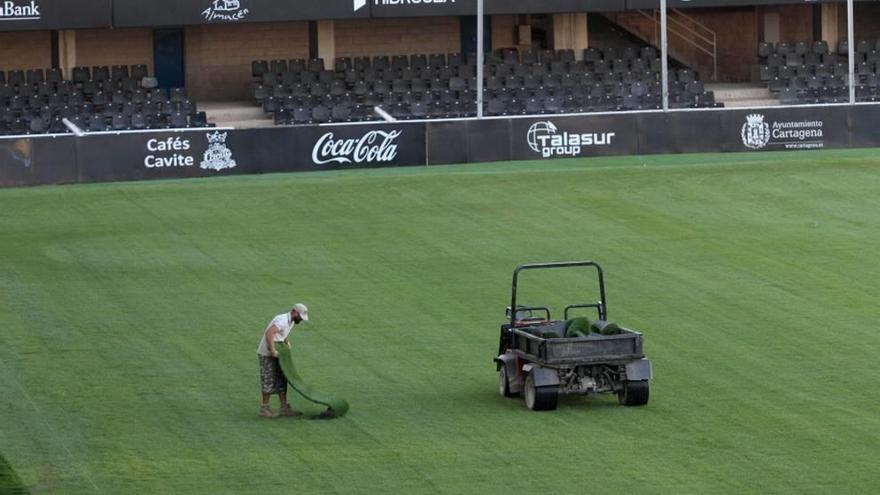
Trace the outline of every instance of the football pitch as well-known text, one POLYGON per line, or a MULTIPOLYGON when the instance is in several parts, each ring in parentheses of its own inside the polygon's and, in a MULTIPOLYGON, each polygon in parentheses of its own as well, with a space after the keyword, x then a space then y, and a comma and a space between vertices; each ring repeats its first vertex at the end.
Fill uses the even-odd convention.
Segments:
MULTIPOLYGON (((880 159, 875 149, 842 151, 609 158, 0 190, 0 493, 20 486, 33 493, 498 493, 876 493, 880 416, 877 369, 880 265, 880 159), (510 293, 511 271, 520 263, 594 258, 605 267, 610 320, 645 333, 645 352, 655 365, 650 404, 626 409, 612 396, 562 398, 558 411, 537 413, 499 395, 493 358, 510 293), (304 379, 351 402, 347 417, 331 421, 258 418, 259 378, 255 348, 268 320, 299 300, 308 303, 313 321, 293 333, 294 357, 304 379)), ((520 296, 527 304, 559 307, 596 300, 594 279, 577 272, 525 278, 520 296)), ((294 397, 294 404, 311 413, 321 409, 294 397)))

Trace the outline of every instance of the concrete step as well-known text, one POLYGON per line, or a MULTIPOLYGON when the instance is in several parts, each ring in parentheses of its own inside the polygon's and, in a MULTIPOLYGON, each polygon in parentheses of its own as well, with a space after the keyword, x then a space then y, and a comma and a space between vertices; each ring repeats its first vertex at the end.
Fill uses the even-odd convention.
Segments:
POLYGON ((734 99, 732 100, 725 100, 724 104, 726 108, 762 107, 771 106, 780 106, 781 104, 778 99, 734 99))
POLYGON ((766 86, 746 83, 712 83, 704 85, 706 89, 713 91, 716 100, 724 103, 725 107, 778 106, 780 103, 769 90, 766 86))
POLYGON ((262 122, 271 126, 273 121, 263 112, 262 108, 253 103, 254 102, 199 102, 198 109, 206 112, 209 122, 217 124, 219 126, 231 126, 231 122, 262 122))
POLYGON ((232 127, 238 129, 247 129, 258 128, 273 127, 275 122, 271 119, 250 119, 246 120, 231 120, 219 122, 215 122, 218 127, 232 127))
POLYGON ((765 99, 772 98, 772 93, 766 88, 756 88, 737 90, 713 90, 715 94, 716 98, 729 99, 765 99))

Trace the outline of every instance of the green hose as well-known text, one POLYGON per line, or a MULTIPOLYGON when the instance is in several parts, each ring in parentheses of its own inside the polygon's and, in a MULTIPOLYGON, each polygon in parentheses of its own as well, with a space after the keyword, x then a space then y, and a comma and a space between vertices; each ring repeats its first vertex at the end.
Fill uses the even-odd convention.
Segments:
POLYGON ((303 381, 299 375, 293 362, 291 350, 285 345, 276 345, 279 362, 287 380, 293 389, 309 401, 319 404, 327 406, 328 410, 316 417, 327 418, 340 417, 345 415, 349 409, 349 405, 345 400, 331 396, 322 394, 313 390, 307 385, 303 381))

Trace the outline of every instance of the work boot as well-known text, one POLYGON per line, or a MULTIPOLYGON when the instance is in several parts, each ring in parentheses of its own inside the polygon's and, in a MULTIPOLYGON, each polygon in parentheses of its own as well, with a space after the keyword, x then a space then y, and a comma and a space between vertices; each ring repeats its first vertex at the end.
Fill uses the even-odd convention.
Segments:
POLYGON ((284 416, 293 417, 297 417, 302 416, 303 413, 293 408, 288 405, 281 405, 280 415, 284 416))
POLYGON ((259 414, 260 416, 268 418, 276 418, 280 415, 279 414, 271 410, 269 406, 261 406, 259 414))

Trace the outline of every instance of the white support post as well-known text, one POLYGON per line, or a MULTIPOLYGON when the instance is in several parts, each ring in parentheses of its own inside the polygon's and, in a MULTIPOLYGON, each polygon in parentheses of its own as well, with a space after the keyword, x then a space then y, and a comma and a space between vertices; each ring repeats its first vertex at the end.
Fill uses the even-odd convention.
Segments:
POLYGON ((850 104, 854 104, 856 100, 855 93, 855 52, 857 47, 854 37, 854 25, 853 0, 847 0, 848 34, 848 63, 849 85, 849 100, 850 104))
POLYGON ((82 137, 86 134, 77 126, 67 118, 63 118, 62 123, 73 133, 78 137, 82 137))
POLYGON ((661 75, 662 107, 664 111, 668 111, 669 107, 668 52, 667 12, 667 0, 660 0, 660 9, 661 53, 661 75))
POLYGON ((374 108, 374 113, 387 122, 394 122, 397 120, 380 106, 376 105, 374 108))
POLYGON ((483 88, 484 66, 484 0, 478 0, 477 5, 477 68, 476 72, 477 86, 477 93, 476 98, 477 112, 476 114, 478 119, 483 119, 483 88))

